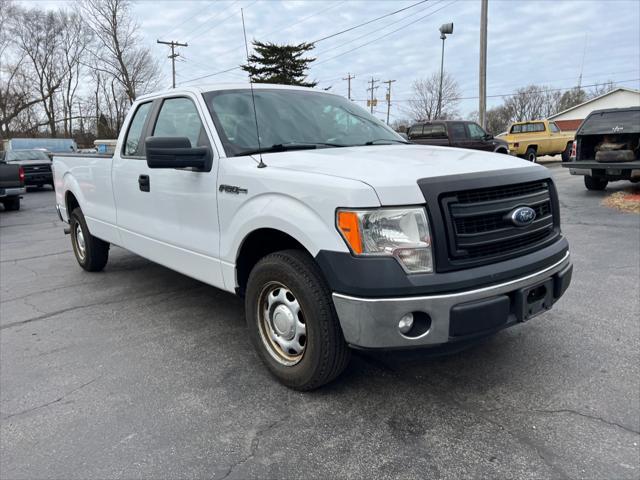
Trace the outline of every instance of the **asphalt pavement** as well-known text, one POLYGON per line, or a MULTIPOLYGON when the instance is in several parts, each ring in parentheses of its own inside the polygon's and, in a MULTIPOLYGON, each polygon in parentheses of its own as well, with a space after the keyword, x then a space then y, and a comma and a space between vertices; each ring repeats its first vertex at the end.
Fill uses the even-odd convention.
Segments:
MULTIPOLYGON (((551 312, 502 332, 471 349, 448 356, 434 356, 426 351, 355 354, 349 368, 336 382, 311 393, 297 393, 278 384, 262 366, 248 339, 240 299, 114 247, 104 273, 90 274, 79 269, 55 211, 51 189, 27 193, 20 212, 0 212, 0 478, 306 478, 547 478, 640 479, 640 216, 612 211, 599 204, 606 193, 585 191, 580 177, 570 177, 565 169, 552 167, 560 193, 563 229, 570 242, 574 265, 573 285, 551 312)), ((629 185, 621 182, 609 186, 609 193, 629 185)))

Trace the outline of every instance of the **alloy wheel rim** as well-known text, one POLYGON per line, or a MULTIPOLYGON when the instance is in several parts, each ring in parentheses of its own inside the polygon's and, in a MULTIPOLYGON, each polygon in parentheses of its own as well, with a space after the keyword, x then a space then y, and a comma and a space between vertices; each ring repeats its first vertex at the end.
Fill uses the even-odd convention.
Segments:
POLYGON ((80 224, 77 224, 75 230, 75 235, 77 251, 78 255, 82 261, 84 260, 86 253, 86 245, 83 233, 80 224))
POLYGON ((306 321, 300 304, 289 288, 278 282, 269 282, 263 289, 258 299, 258 320, 261 339, 271 357, 284 366, 292 366, 300 362, 306 350, 307 340, 306 321))

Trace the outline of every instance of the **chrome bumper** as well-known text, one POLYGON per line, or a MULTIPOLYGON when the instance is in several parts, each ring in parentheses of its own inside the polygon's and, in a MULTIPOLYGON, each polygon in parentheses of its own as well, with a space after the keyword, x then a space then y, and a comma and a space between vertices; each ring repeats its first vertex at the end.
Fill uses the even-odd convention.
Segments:
MULTIPOLYGON (((568 251, 563 259, 552 265, 535 273, 510 281, 482 288, 462 292, 413 297, 393 298, 357 298, 333 292, 333 300, 346 341, 353 346, 364 348, 401 348, 443 344, 451 341, 450 328, 451 313, 453 308, 469 302, 476 302, 510 294, 513 299, 513 292, 517 292, 524 288, 536 286, 560 273, 568 270, 571 266, 570 256, 568 251), (400 333, 398 323, 401 317, 410 312, 425 312, 431 319, 430 327, 426 332, 416 337, 410 338, 400 333)), ((517 323, 516 316, 510 315, 504 326, 517 323)), ((563 294, 565 290, 551 300, 551 304, 563 294)))
POLYGON ((26 187, 20 187, 16 188, 7 188, 2 190, 2 194, 0 194, 0 198, 3 198, 9 196, 14 196, 21 195, 26 193, 26 187))

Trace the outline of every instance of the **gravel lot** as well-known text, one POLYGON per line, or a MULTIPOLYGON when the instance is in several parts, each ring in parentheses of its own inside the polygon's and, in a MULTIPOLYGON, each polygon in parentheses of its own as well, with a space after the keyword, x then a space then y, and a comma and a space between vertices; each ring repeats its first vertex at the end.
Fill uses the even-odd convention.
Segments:
MULTIPOLYGON (((498 334, 481 345, 454 355, 438 358, 424 351, 378 354, 357 353, 345 374, 336 382, 314 393, 292 392, 274 381, 260 363, 246 336, 241 300, 114 247, 104 273, 84 273, 77 265, 55 213, 53 192, 45 190, 27 194, 20 212, 0 212, 0 436, 0 476, 4 478, 158 478, 162 477, 267 478, 640 478, 640 217, 600 207, 604 193, 586 192, 580 177, 570 177, 564 169, 552 166, 560 191, 564 229, 573 249, 574 284, 552 312, 498 334)), ((610 185, 609 192, 629 185, 622 182, 610 185)))

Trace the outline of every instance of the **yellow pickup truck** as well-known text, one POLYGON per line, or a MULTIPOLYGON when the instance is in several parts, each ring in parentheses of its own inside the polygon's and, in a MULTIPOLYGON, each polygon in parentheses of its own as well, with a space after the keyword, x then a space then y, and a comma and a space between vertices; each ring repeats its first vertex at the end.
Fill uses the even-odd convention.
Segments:
POLYGON ((554 122, 546 120, 536 120, 532 121, 516 122, 511 124, 506 134, 500 138, 508 142, 509 150, 511 154, 528 160, 535 163, 538 156, 562 154, 562 161, 569 161, 571 149, 575 134, 575 131, 562 132, 554 122))

